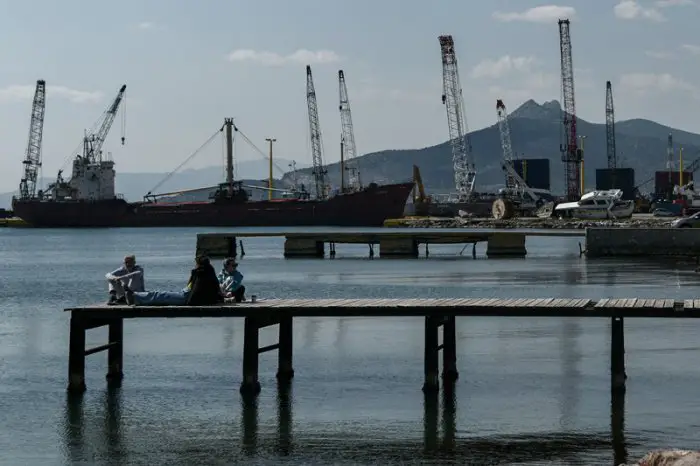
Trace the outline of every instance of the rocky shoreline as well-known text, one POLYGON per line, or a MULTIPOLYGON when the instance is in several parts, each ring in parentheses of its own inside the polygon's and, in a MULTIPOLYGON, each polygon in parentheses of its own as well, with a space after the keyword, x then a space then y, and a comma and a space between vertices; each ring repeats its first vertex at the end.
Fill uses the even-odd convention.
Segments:
POLYGON ((592 220, 545 218, 517 218, 505 220, 498 220, 491 218, 441 218, 437 217, 421 218, 408 218, 396 219, 385 222, 385 227, 402 228, 489 228, 512 229, 583 229, 591 227, 624 228, 670 228, 675 218, 661 217, 635 218, 620 220, 592 220))

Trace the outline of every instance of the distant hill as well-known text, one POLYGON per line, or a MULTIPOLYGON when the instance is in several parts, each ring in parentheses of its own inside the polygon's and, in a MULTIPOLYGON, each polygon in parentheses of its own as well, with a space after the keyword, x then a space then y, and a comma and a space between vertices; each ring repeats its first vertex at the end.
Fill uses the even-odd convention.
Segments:
MULTIPOLYGON (((686 165, 700 156, 700 135, 678 130, 648 120, 635 119, 616 122, 616 140, 618 167, 630 167, 636 170, 636 183, 640 184, 652 178, 654 171, 666 169, 667 135, 672 132, 676 149, 682 144, 684 148, 684 161, 686 165)), ((552 190, 559 193, 564 192, 564 167, 559 149, 561 129, 561 108, 559 102, 552 101, 541 104, 530 100, 510 113, 509 122, 514 153, 522 158, 550 158, 552 190)), ((438 145, 420 149, 388 150, 367 154, 359 158, 360 171, 363 181, 393 182, 411 179, 413 163, 419 166, 424 183, 429 190, 435 192, 448 192, 453 190, 453 173, 450 149, 447 142, 438 145)), ((488 127, 469 134, 477 170, 477 189, 492 189, 504 184, 503 176, 499 163, 502 157, 498 125, 488 127)), ((592 123, 578 119, 578 133, 586 136, 584 172, 587 188, 595 188, 595 169, 607 167, 605 124, 592 123)), ((339 162, 327 166, 332 183, 339 184, 339 162)), ((298 171, 299 178, 311 182, 311 169, 298 171)), ((653 190, 653 183, 649 183, 640 188, 643 192, 653 190)))
MULTIPOLYGON (((186 169, 175 174, 153 192, 158 193, 214 186, 224 181, 225 174, 222 167, 208 167, 200 169, 186 169)), ((167 175, 166 173, 119 173, 117 164, 116 188, 117 192, 122 194, 130 201, 140 200, 147 193, 158 185, 167 175)), ((237 164, 236 178, 246 179, 246 184, 267 185, 259 180, 267 180, 268 162, 264 160, 257 161, 242 161, 237 164)), ((0 208, 8 208, 11 204, 11 199, 14 193, 0 194, 0 208)), ((292 160, 280 159, 274 161, 279 167, 287 167, 292 160)), ((55 180, 54 179, 42 178, 42 185, 46 186, 55 180)), ((309 165, 297 163, 297 167, 304 168, 309 165)))

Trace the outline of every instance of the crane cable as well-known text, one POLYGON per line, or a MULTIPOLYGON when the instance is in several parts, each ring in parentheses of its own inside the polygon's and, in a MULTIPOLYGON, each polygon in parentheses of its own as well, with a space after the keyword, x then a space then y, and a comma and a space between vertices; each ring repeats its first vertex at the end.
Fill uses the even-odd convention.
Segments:
POLYGON ((213 134, 196 150, 189 156, 179 165, 173 170, 169 173, 155 186, 148 192, 146 196, 150 195, 176 173, 185 165, 189 162, 201 151, 213 141, 216 137, 223 129, 223 126, 213 134))

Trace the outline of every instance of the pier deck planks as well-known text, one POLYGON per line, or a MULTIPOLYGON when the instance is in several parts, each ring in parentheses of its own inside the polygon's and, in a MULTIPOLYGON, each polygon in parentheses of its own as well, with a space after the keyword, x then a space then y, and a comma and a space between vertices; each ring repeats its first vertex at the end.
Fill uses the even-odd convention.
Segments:
POLYGON ((675 301, 671 299, 611 298, 597 300, 574 298, 518 298, 512 299, 490 298, 423 298, 419 299, 263 299, 256 302, 232 303, 214 306, 108 306, 103 304, 83 307, 73 307, 66 310, 83 319, 109 319, 163 317, 167 318, 188 317, 248 317, 258 315, 304 317, 316 316, 341 317, 350 316, 365 317, 420 316, 438 315, 475 316, 565 317, 569 316, 586 317, 700 317, 700 300, 675 301))

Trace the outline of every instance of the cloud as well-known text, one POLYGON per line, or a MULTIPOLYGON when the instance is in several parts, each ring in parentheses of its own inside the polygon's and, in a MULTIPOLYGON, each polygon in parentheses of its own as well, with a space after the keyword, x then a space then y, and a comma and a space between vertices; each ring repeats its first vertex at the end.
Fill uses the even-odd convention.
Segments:
POLYGON ((660 22, 667 19, 657 10, 653 8, 647 8, 643 7, 635 0, 621 0, 614 8, 614 13, 617 18, 625 20, 644 19, 660 22))
POLYGON ((562 18, 566 18, 573 19, 576 14, 575 8, 567 6, 549 5, 543 5, 526 10, 523 12, 503 12, 497 11, 492 14, 493 18, 499 21, 506 22, 520 21, 538 23, 550 23, 562 18))
POLYGON ((700 45, 688 44, 684 44, 680 47, 684 50, 694 55, 700 55, 700 45))
MULTIPOLYGON (((74 103, 92 103, 99 102, 103 97, 102 92, 96 91, 83 91, 69 88, 65 86, 55 85, 47 85, 46 90, 47 100, 56 97, 67 100, 74 103)), ((35 85, 11 85, 4 88, 0 88, 0 101, 12 101, 29 100, 33 99, 36 87, 35 85)))
POLYGON ((673 58, 674 56, 671 52, 663 51, 648 50, 644 52, 648 57, 656 59, 664 60, 673 58))
POLYGON ((138 29, 143 30, 147 30, 154 29, 156 26, 156 24, 152 22, 146 21, 139 23, 137 26, 138 29))
POLYGON ((655 2, 655 6, 659 8, 664 8, 676 6, 683 6, 692 5, 696 3, 692 0, 659 0, 655 2))
POLYGON ((500 78, 514 71, 529 71, 536 62, 535 56, 527 56, 513 57, 506 55, 494 60, 484 60, 476 65, 471 72, 471 76, 476 79, 481 78, 500 78))
POLYGON ((227 60, 232 62, 243 61, 255 62, 264 66, 281 66, 287 64, 294 64, 307 65, 335 63, 341 61, 341 57, 336 52, 329 50, 322 50, 312 51, 305 49, 300 49, 288 55, 281 55, 273 52, 263 51, 257 51, 250 49, 236 49, 227 56, 227 60))
POLYGON ((693 85, 679 78, 677 78, 667 73, 658 74, 648 73, 632 73, 630 74, 625 74, 620 77, 620 85, 623 89, 632 91, 638 93, 644 93, 652 91, 667 93, 682 91, 691 93, 693 97, 698 98, 698 89, 693 85))

